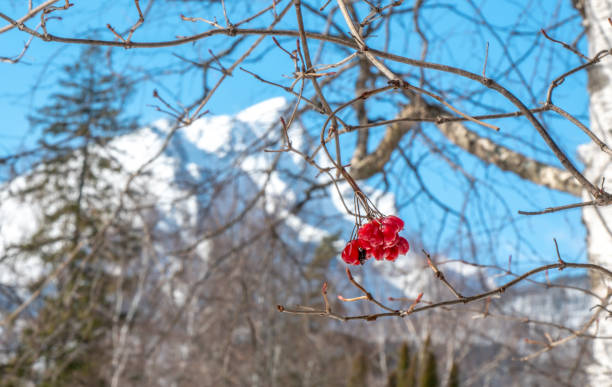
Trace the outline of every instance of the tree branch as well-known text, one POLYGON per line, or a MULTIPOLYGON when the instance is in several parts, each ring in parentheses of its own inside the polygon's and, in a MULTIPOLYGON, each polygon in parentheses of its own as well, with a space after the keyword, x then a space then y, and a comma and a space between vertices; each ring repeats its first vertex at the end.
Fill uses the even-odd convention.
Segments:
MULTIPOLYGON (((498 144, 487 138, 482 137, 469 129, 460 121, 438 123, 437 127, 449 141, 488 164, 492 164, 505 171, 511 172, 533 183, 580 197, 582 190, 582 186, 570 172, 538 161, 498 144)), ((374 151, 364 156, 356 154, 351 162, 351 174, 356 179, 366 179, 382 171, 402 137, 421 119, 429 121, 438 118, 442 121, 449 115, 440 107, 429 104, 419 108, 414 103, 405 107, 399 114, 399 118, 414 118, 416 121, 400 121, 392 123, 388 126, 384 136, 374 151)))
POLYGON ((492 164, 505 171, 512 172, 519 176, 536 184, 567 193, 580 198, 583 187, 570 172, 538 161, 498 144, 487 138, 482 137, 469 129, 461 122, 438 123, 438 128, 445 137, 454 144, 488 164, 492 164))

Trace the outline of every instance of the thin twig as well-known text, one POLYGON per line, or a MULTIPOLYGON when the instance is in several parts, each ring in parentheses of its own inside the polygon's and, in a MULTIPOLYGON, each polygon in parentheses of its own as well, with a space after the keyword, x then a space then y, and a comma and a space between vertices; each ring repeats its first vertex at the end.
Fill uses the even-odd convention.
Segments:
MULTIPOLYGON (((272 5, 271 5, 252 15, 234 24, 234 27, 237 27, 243 24, 249 23, 251 21, 257 18, 265 13, 270 10, 275 10, 275 6, 283 0, 273 0, 272 5)), ((276 15, 273 16, 276 17, 276 15)))
MULTIPOLYGON (((388 125, 400 122, 433 122, 437 123, 458 122, 468 121, 470 118, 462 117, 441 116, 433 117, 422 117, 405 117, 386 120, 381 120, 372 122, 365 124, 356 125, 348 127, 344 130, 340 131, 339 134, 347 133, 355 130, 366 129, 379 126, 388 125)), ((523 115, 524 113, 520 111, 516 111, 514 112, 493 114, 473 116, 472 117, 479 120, 518 117, 523 115)), ((528 109, 533 113, 538 113, 548 111, 549 107, 538 107, 540 108, 528 109)))
MULTIPOLYGON (((558 244, 555 237, 553 239, 555 246, 556 252, 558 259, 559 264, 564 265, 565 265, 565 263, 563 259, 562 259, 559 251, 558 244)), ((558 269, 561 270, 565 267, 563 266, 558 269)))
POLYGON ((485 53, 485 58, 483 66, 482 75, 483 78, 486 78, 486 70, 488 58, 489 47, 489 43, 487 40, 486 44, 485 53))
POLYGON ((226 27, 230 28, 234 27, 232 23, 231 23, 227 14, 227 13, 224 0, 221 0, 221 3, 224 17, 226 25, 226 27))
POLYGON ((547 106, 547 107, 565 118, 581 129, 584 133, 588 135, 594 143, 595 142, 599 147, 602 151, 612 156, 612 150, 601 140, 585 125, 573 116, 561 108, 553 104, 547 105, 547 106))
POLYGON ((524 215, 539 215, 544 214, 561 211, 570 209, 583 207, 597 204, 597 201, 591 200, 592 201, 585 202, 566 205, 555 207, 550 207, 540 211, 536 211, 532 212, 528 211, 518 211, 519 214, 524 215))
MULTIPOLYGON (((241 70, 249 74, 259 81, 278 87, 289 93, 293 94, 294 96, 298 97, 298 93, 287 87, 267 80, 252 72, 241 67, 240 68, 241 70)), ((311 108, 321 114, 325 113, 320 107, 320 106, 316 104, 307 98, 302 96, 302 100, 307 102, 311 108)))
POLYGON ((14 23, 8 20, 10 24, 0 28, 0 34, 1 34, 10 30, 17 27, 33 17, 39 12, 49 6, 61 0, 47 0, 34 8, 29 10, 27 14, 18 19, 14 21, 14 23))
POLYGON ((546 100, 545 105, 552 104, 552 94, 554 89, 563 83, 566 78, 571 75, 600 62, 606 56, 610 55, 610 50, 601 50, 591 59, 588 62, 574 68, 562 74, 553 80, 548 88, 546 100))
POLYGON ((496 126, 477 119, 467 114, 462 112, 454 107, 449 103, 439 96, 424 89, 411 85, 404 81, 393 81, 389 83, 396 87, 405 89, 409 89, 428 96, 436 100, 456 113, 468 120, 496 131, 500 131, 500 128, 496 126))
MULTIPOLYGON (((549 343, 538 343, 545 347, 535 352, 531 354, 520 358, 521 361, 528 361, 534 358, 555 348, 556 347, 576 338, 581 336, 596 322, 601 310, 598 310, 584 325, 581 329, 575 332, 570 335, 556 341, 553 341, 551 337, 547 337, 549 343)), ((536 342, 526 339, 526 341, 530 341, 536 343, 536 342)), ((607 297, 609 299, 609 293, 607 297)))
POLYGON ((424 250, 422 250, 426 257, 428 265, 432 270, 434 272, 434 276, 440 280, 458 299, 464 299, 465 297, 458 292, 454 288, 447 280, 443 272, 439 270, 435 264, 431 259, 430 255, 424 250))
POLYGON ((322 12, 332 0, 327 0, 325 4, 324 2, 324 5, 319 8, 319 12, 320 11, 322 12))
POLYGON ((129 43, 134 33, 144 22, 145 21, 144 16, 140 8, 139 1, 140 0, 134 0, 135 5, 139 16, 139 18, 135 24, 130 28, 126 41, 129 43))
POLYGON ((374 303, 381 308, 393 313, 398 312, 396 309, 393 309, 388 307, 381 303, 377 300, 360 284, 353 278, 352 273, 351 273, 349 268, 347 267, 346 269, 346 273, 350 282, 361 291, 362 291, 367 298, 367 300, 372 302, 374 303))
POLYGON ((324 282, 321 292, 324 300, 325 308, 326 313, 330 314, 332 312, 327 295, 327 282, 324 282))
POLYGON ((19 62, 23 57, 27 51, 34 37, 35 36, 30 36, 30 37, 24 45, 24 46, 21 52, 16 56, 11 58, 9 57, 0 57, 0 62, 15 64, 19 62))
POLYGON ((568 50, 582 58, 588 61, 590 59, 589 58, 581 53, 573 47, 564 42, 554 39, 548 35, 544 29, 541 29, 540 31, 546 39, 547 39, 553 42, 561 45, 568 50))

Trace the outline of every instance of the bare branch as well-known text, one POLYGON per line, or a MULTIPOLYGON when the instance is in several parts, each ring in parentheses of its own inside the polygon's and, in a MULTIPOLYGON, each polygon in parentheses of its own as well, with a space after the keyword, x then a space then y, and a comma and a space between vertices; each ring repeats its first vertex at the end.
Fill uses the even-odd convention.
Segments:
POLYGON ((454 288, 447 280, 443 272, 439 270, 435 263, 431 259, 430 255, 424 250, 422 250, 426 257, 428 265, 432 270, 434 272, 434 276, 438 279, 459 299, 464 299, 464 297, 457 291, 454 288))
POLYGON ((32 9, 29 9, 28 13, 20 18, 16 20, 10 20, 4 19, 10 22, 10 24, 1 28, 0 29, 0 34, 1 34, 21 25, 33 17, 39 12, 49 6, 61 0, 47 0, 36 7, 32 9))

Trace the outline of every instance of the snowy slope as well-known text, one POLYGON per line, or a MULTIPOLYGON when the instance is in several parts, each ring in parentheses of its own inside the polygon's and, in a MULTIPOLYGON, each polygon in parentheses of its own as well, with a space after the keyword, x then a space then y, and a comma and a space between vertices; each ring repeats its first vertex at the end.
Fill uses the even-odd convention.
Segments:
MULTIPOLYGON (((116 199, 121 196, 132 173, 141 172, 131 183, 130 189, 146 193, 137 204, 143 206, 153 206, 162 216, 156 227, 169 234, 176 231, 182 233, 182 241, 196 241, 206 225, 199 225, 205 215, 198 212, 210 205, 209 185, 232 183, 237 186, 243 203, 238 202, 228 203, 226 211, 219 201, 230 200, 226 197, 215 198, 216 217, 231 219, 252 198, 260 191, 267 200, 258 202, 258 210, 284 218, 286 225, 296 231, 299 243, 317 244, 323 236, 338 232, 343 233, 350 232, 351 225, 337 208, 339 200, 326 198, 305 205, 307 216, 298 216, 288 211, 302 197, 308 181, 317 181, 314 171, 304 166, 303 160, 293 155, 282 155, 264 152, 266 147, 276 147, 275 141, 278 136, 278 117, 288 106, 283 98, 274 98, 251 107, 233 116, 205 116, 191 125, 177 130, 166 145, 167 137, 174 130, 166 120, 161 120, 136 132, 115 139, 103 152, 123 167, 122 172, 103 170, 101 179, 112 184, 116 199), (286 175, 305 175, 304 179, 285 180, 286 175), (320 214, 325 214, 324 221, 314 211, 315 207, 320 214), (267 173, 275 162, 274 172, 267 173)), ((26 286, 41 277, 48 270, 37 255, 14 256, 11 246, 25 242, 40 226, 44 212, 49 209, 36 202, 25 202, 14 194, 26 186, 26 176, 21 176, 4 185, 0 190, 0 257, 6 257, 0 263, 0 285, 20 288, 24 297, 26 286)), ((64 176, 63 185, 75 186, 76 176, 64 176)), ((293 129, 296 135, 294 145, 300 147, 300 127, 293 129)), ((205 258, 207 248, 206 243, 200 243, 201 255, 205 258)), ((58 229, 54 233, 59 236, 67 230, 58 229)), ((96 186, 84 188, 95 191, 96 186)), ((126 207, 135 204, 127 202, 126 207)))

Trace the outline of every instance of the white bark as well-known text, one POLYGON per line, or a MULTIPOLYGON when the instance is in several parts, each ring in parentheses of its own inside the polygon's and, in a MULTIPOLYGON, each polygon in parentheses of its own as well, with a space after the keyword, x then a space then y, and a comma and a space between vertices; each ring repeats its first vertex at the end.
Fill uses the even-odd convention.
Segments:
MULTIPOLYGON (((607 56, 601 63, 594 66, 589 70, 590 116, 591 130, 605 142, 609 144, 612 138, 612 60, 607 56)), ((612 270, 612 207, 601 208, 587 207, 583 211, 583 221, 587 230, 587 246, 589 260, 612 270)), ((593 56, 599 51, 612 48, 612 27, 607 19, 612 16, 612 0, 588 0, 584 2, 585 19, 589 44, 589 55, 593 56)), ((585 164, 584 174, 590 181, 600 183, 606 177, 605 189, 610 192, 612 176, 612 164, 610 156, 604 153, 593 143, 580 146, 579 153, 585 164)), ((612 343, 608 340, 593 340, 593 352, 596 362, 589 367, 591 386, 612 386, 612 343)), ((594 275, 592 279, 593 291, 604 296, 612 285, 610 280, 594 275)), ((605 314, 601 314, 598 334, 606 336, 612 335, 612 320, 604 318, 605 314)), ((584 201, 593 199, 585 190, 583 194, 584 201)))
MULTIPOLYGON (((512 172, 527 180, 549 188, 569 193, 576 196, 580 196, 582 187, 570 172, 538 161, 500 145, 471 131, 461 122, 449 122, 436 125, 449 141, 488 164, 492 164, 503 170, 512 172)), ((384 137, 373 151, 367 155, 362 151, 355 151, 351 164, 351 173, 354 179, 364 179, 382 171, 402 137, 418 123, 414 121, 396 122, 388 126, 384 137)), ((432 105, 423 105, 419 107, 411 104, 402 109, 397 117, 412 118, 453 117, 440 106, 432 105)))
POLYGON ((505 171, 513 172, 524 179, 546 187, 579 196, 581 191, 581 186, 569 171, 552 166, 527 157, 506 147, 500 145, 487 138, 482 137, 469 129, 461 122, 451 122, 437 125, 439 129, 451 142, 477 157, 487 164, 492 164, 505 171))

